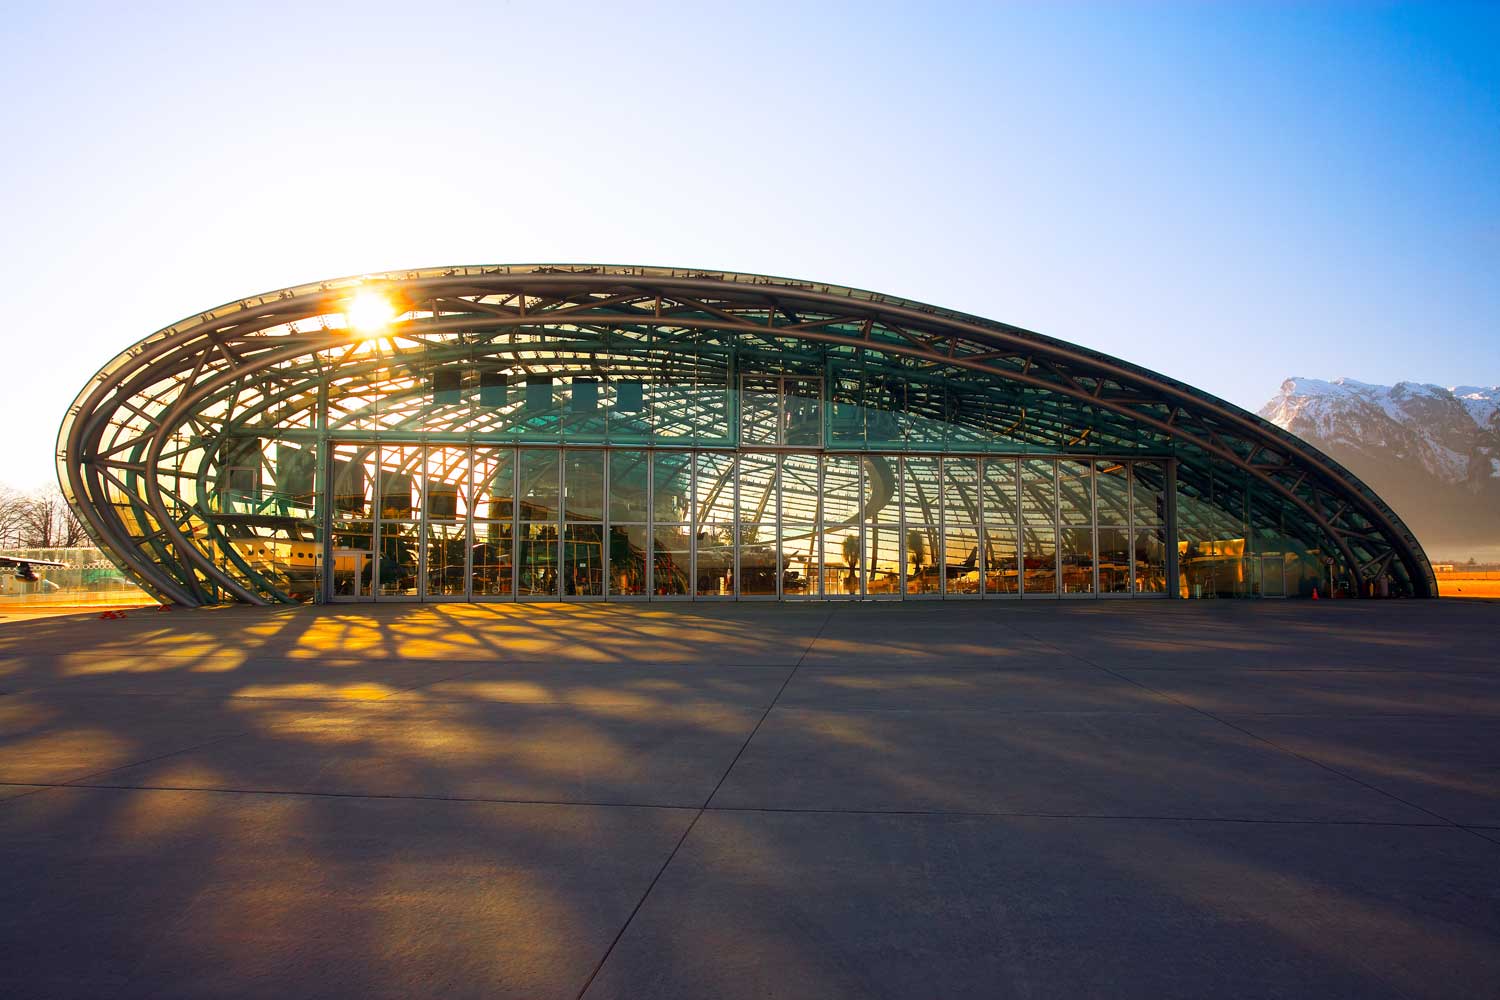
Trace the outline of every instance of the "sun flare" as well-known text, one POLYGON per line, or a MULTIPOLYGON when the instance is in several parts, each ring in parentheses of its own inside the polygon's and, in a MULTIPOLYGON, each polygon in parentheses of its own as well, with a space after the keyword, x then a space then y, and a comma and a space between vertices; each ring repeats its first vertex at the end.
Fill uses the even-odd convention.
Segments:
POLYGON ((349 301, 345 310, 346 319, 351 330, 366 336, 378 334, 385 330, 395 318, 396 310, 387 298, 374 290, 360 290, 349 301))

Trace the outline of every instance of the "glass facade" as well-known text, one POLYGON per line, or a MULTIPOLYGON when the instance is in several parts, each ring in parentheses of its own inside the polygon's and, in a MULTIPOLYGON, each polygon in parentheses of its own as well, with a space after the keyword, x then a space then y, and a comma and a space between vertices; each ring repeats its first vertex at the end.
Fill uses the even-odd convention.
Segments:
POLYGON ((1430 565, 1390 508, 1338 466, 1257 417, 1142 369, 1010 327, 868 292, 758 276, 627 267, 503 266, 435 269, 317 283, 233 302, 152 334, 110 362, 79 394, 58 432, 59 480, 87 528, 132 584, 181 604, 334 600, 799 600, 1299 596, 1312 594, 1436 593, 1430 565), (370 294, 386 299, 392 318, 373 330, 355 326, 351 302, 370 294))
POLYGON ((1133 469, 1159 470, 1160 463, 1084 462, 1052 457, 808 453, 799 451, 720 451, 335 443, 343 483, 377 484, 358 492, 335 485, 328 506, 343 512, 334 522, 328 586, 332 600, 835 599, 1163 596, 1161 546, 1143 548, 1139 566, 1129 539, 1158 529, 1154 493, 1137 491, 1151 509, 1137 511, 1131 488, 1133 469), (1020 560, 1018 526, 1024 526, 1026 560, 1020 560))

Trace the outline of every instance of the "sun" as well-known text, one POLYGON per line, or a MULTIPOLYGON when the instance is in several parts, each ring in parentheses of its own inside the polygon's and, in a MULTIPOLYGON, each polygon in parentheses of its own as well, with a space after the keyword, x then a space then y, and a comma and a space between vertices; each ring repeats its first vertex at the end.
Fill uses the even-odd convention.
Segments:
POLYGON ((369 336, 377 334, 385 330, 395 318, 397 312, 390 301, 378 292, 366 289, 358 292, 348 301, 344 312, 350 329, 362 335, 369 336))

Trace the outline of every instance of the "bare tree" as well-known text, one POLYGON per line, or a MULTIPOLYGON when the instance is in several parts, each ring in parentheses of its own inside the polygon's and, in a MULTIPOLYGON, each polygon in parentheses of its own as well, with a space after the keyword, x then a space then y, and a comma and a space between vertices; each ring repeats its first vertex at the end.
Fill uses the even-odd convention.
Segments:
POLYGON ((15 548, 46 548, 73 547, 90 544, 82 525, 60 492, 54 487, 44 488, 28 494, 0 486, 0 547, 15 548))
POLYGON ((0 547, 11 548, 21 547, 29 498, 19 491, 6 487, 0 487, 0 547))

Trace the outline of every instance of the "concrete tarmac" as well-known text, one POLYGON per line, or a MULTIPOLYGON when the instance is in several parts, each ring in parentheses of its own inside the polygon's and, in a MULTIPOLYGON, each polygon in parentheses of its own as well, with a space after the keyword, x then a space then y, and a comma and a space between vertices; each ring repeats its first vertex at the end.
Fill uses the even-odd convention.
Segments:
POLYGON ((1500 608, 1494 602, 1100 602, 401 605, 131 612, 124 620, 52 619, 0 625, 0 989, 6 997, 509 997, 540 998, 1447 997, 1500 995, 1500 608))

